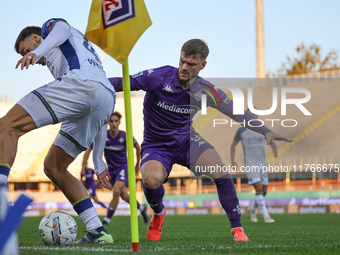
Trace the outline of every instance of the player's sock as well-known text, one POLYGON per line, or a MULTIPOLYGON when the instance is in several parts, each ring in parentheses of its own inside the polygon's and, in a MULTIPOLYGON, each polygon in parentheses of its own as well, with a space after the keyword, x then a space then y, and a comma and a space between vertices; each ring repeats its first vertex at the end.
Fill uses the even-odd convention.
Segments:
POLYGON ((0 163, 0 183, 7 184, 8 176, 10 171, 10 167, 9 165, 4 163, 0 163))
POLYGON ((258 193, 256 193, 255 200, 264 218, 268 218, 269 216, 266 206, 264 197, 262 192, 258 193))
POLYGON ((89 196, 87 196, 82 199, 74 203, 73 206, 74 209, 77 213, 86 226, 86 230, 91 233, 95 234, 99 231, 95 231, 99 228, 104 226, 102 224, 93 205, 89 196))
POLYGON ((115 210, 113 210, 113 209, 109 207, 107 211, 107 214, 105 218, 104 217, 104 221, 108 224, 110 223, 111 219, 113 216, 115 212, 115 210))
POLYGON ((161 185, 156 189, 150 189, 144 186, 144 184, 143 183, 143 188, 145 196, 151 208, 153 209, 154 213, 161 213, 163 210, 163 198, 165 193, 163 185, 161 185))
POLYGON ((230 221, 232 230, 236 228, 242 228, 241 219, 241 214, 239 204, 239 200, 238 200, 234 184, 229 174, 219 178, 214 180, 214 181, 216 185, 220 203, 227 214, 228 217, 230 221))
POLYGON ((258 206, 255 198, 254 201, 250 208, 251 210, 255 212, 258 206))

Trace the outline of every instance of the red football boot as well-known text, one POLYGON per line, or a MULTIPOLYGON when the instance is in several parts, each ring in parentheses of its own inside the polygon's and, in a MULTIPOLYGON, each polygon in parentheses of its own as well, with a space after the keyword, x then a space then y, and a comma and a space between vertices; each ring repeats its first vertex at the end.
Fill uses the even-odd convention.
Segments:
POLYGON ((248 237, 245 234, 242 229, 243 228, 237 228, 233 230, 232 233, 234 237, 233 236, 233 241, 249 241, 248 237))
POLYGON ((156 215, 154 214, 149 225, 147 229, 147 237, 149 241, 159 241, 162 235, 162 224, 163 226, 164 217, 166 213, 166 209, 164 206, 164 214, 162 215, 156 215))

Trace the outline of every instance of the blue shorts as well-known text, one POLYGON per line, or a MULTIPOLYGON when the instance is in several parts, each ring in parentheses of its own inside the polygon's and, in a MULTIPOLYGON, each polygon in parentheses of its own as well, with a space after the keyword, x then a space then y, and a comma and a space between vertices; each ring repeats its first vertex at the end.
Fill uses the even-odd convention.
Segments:
POLYGON ((142 159, 141 162, 141 166, 146 162, 150 160, 154 160, 158 161, 163 164, 167 172, 168 177, 172 169, 173 164, 178 164, 186 167, 192 171, 196 176, 198 173, 194 171, 195 166, 198 159, 202 154, 202 153, 208 149, 214 149, 214 147, 205 140, 197 133, 193 132, 191 136, 190 140, 186 141, 183 145, 177 147, 155 146, 151 143, 142 143, 141 155, 142 159))

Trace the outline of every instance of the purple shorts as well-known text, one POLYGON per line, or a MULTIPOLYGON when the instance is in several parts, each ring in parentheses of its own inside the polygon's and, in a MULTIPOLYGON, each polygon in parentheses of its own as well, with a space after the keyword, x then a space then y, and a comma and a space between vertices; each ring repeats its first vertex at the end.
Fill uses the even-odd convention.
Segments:
POLYGON ((141 166, 146 162, 150 160, 156 160, 163 164, 167 172, 168 177, 172 169, 173 164, 177 163, 178 164, 186 167, 192 171, 196 175, 198 174, 194 172, 195 165, 198 159, 202 154, 202 153, 208 149, 214 149, 214 147, 200 136, 198 133, 194 132, 191 136, 190 140, 178 147, 155 146, 151 143, 142 143, 141 155, 142 159, 140 164, 141 166))
POLYGON ((125 182, 126 187, 128 187, 128 169, 126 164, 124 167, 120 168, 117 170, 113 170, 109 169, 109 173, 111 177, 110 183, 111 181, 111 186, 113 187, 116 181, 121 181, 125 182))

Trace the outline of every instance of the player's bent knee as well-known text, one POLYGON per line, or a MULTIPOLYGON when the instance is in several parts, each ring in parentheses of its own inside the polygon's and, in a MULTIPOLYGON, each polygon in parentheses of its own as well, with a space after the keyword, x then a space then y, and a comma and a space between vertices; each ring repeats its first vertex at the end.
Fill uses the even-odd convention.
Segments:
POLYGON ((146 178, 144 179, 143 180, 144 186, 150 189, 157 189, 161 184, 162 186, 163 181, 161 180, 159 180, 155 178, 146 178))
POLYGON ((44 166, 44 172, 47 177, 51 180, 53 180, 54 172, 52 169, 53 168, 51 168, 44 166))
POLYGON ((59 170, 57 167, 51 164, 46 163, 46 160, 44 163, 44 172, 49 179, 53 181, 56 177, 60 171, 59 170))

